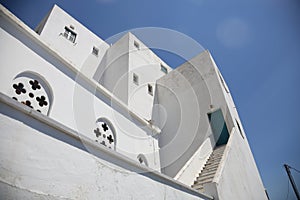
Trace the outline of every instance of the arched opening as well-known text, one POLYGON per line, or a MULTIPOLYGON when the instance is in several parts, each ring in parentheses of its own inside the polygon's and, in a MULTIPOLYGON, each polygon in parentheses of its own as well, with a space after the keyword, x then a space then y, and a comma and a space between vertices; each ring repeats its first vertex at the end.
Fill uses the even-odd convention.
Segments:
POLYGON ((146 158, 143 154, 139 154, 137 157, 138 160, 140 164, 147 166, 148 166, 148 162, 146 158))
POLYGON ((12 81, 11 87, 9 92, 12 98, 37 111, 46 115, 48 115, 53 101, 53 96, 51 88, 47 81, 42 76, 37 73, 28 71, 18 74, 12 81))
POLYGON ((115 129, 111 122, 108 119, 104 118, 99 118, 96 122, 96 126, 94 130, 95 141, 111 149, 114 149, 115 151, 116 143, 116 134, 115 129))

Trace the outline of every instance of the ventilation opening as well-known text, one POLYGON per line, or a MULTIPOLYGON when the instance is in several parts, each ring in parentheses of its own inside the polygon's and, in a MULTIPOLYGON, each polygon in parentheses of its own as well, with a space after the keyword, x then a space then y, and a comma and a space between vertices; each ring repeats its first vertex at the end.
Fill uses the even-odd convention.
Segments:
POLYGON ((92 52, 93 55, 98 56, 99 52, 99 49, 95 47, 93 47, 92 52))
POLYGON ((166 67, 161 64, 160 67, 161 65, 161 71, 165 73, 166 75, 168 72, 168 71, 166 67))
POLYGON ((139 78, 137 74, 133 73, 133 82, 137 85, 139 85, 139 78))
POLYGON ((104 146, 111 149, 115 149, 116 141, 115 130, 111 122, 104 118, 101 118, 96 121, 96 126, 93 131, 94 132, 95 140, 95 141, 104 146))
POLYGON ((50 87, 43 78, 40 77, 37 73, 31 72, 23 72, 18 75, 14 79, 12 82, 10 92, 9 92, 12 98, 13 99, 20 102, 25 105, 37 111, 46 115, 48 115, 51 106, 52 98, 52 93, 50 87))
POLYGON ((149 93, 152 97, 153 95, 153 86, 150 84, 148 84, 148 95, 149 93))
POLYGON ((148 163, 146 158, 143 154, 139 154, 137 157, 139 163, 143 165, 148 166, 148 163))
POLYGON ((136 41, 134 41, 134 44, 135 48, 140 49, 140 44, 136 41))

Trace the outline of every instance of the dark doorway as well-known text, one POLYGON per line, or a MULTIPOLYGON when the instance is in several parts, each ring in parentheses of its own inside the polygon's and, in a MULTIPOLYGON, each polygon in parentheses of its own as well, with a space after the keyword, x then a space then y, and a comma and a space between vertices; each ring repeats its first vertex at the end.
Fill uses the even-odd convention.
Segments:
POLYGON ((221 109, 219 109, 211 113, 208 113, 208 117, 209 121, 213 134, 214 138, 216 142, 216 146, 218 146, 226 144, 229 138, 229 134, 223 115, 221 109))

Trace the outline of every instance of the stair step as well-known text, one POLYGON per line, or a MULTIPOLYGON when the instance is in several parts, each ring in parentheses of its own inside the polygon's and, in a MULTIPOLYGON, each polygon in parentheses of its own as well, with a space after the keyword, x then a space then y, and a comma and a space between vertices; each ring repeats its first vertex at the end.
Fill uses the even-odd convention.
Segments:
POLYGON ((215 153, 221 153, 219 152, 223 153, 225 149, 226 148, 222 149, 217 149, 212 152, 215 153))
POLYGON ((216 167, 217 166, 218 168, 219 164, 220 163, 213 162, 211 163, 207 163, 205 164, 203 169, 211 167, 216 167))
POLYGON ((224 150, 226 146, 222 146, 224 147, 219 147, 215 149, 214 148, 214 152, 223 151, 224 151, 224 150))
POLYGON ((216 167, 208 167, 204 168, 201 172, 201 174, 207 172, 215 171, 216 172, 218 168, 218 165, 214 166, 216 167))
POLYGON ((211 156, 209 157, 217 156, 221 156, 225 153, 223 152, 213 152, 211 156))
POLYGON ((200 186, 196 185, 198 186, 193 186, 192 188, 201 192, 205 191, 204 190, 204 189, 203 185, 198 185, 200 186))
POLYGON ((223 154, 225 149, 221 149, 219 150, 215 150, 211 153, 214 154, 223 154))
POLYGON ((213 157, 209 158, 208 162, 209 161, 216 160, 221 160, 222 158, 222 156, 218 157, 213 157))
POLYGON ((205 189, 203 188, 205 187, 201 184, 197 185, 193 185, 192 189, 193 188, 197 190, 205 189))
POLYGON ((216 157, 222 157, 223 155, 223 153, 219 153, 217 154, 213 154, 209 157, 211 158, 216 157))
POLYGON ((200 179, 195 181, 194 182, 195 185, 199 184, 203 184, 203 182, 212 181, 214 179, 213 175, 212 177, 208 177, 204 179, 200 179))
POLYGON ((219 146, 215 148, 215 150, 224 149, 226 148, 226 143, 225 145, 219 146))
POLYGON ((197 177, 197 180, 199 180, 199 179, 211 176, 215 176, 214 175, 216 171, 212 171, 210 172, 206 172, 202 174, 199 174, 201 175, 197 177))
POLYGON ((213 159, 215 160, 210 160, 206 163, 209 164, 213 164, 218 163, 222 160, 220 159, 213 159))
POLYGON ((218 147, 215 149, 213 151, 206 162, 203 169, 202 170, 198 175, 198 176, 191 187, 199 191, 204 191, 204 187, 203 186, 204 184, 212 182, 220 163, 223 156, 226 145, 225 145, 218 147))
POLYGON ((201 181, 206 179, 213 178, 215 174, 216 173, 210 173, 212 174, 207 174, 196 178, 196 181, 201 181))
POLYGON ((225 149, 224 147, 223 149, 221 148, 219 149, 217 149, 213 151, 213 153, 217 153, 222 152, 223 153, 225 149))
POLYGON ((213 179, 212 177, 212 179, 208 179, 204 181, 198 183, 201 185, 203 185, 207 183, 211 183, 213 179))
POLYGON ((208 180, 204 182, 200 183, 198 183, 192 186, 194 187, 191 188, 198 189, 204 189, 204 184, 211 183, 212 182, 212 178, 211 180, 208 180))

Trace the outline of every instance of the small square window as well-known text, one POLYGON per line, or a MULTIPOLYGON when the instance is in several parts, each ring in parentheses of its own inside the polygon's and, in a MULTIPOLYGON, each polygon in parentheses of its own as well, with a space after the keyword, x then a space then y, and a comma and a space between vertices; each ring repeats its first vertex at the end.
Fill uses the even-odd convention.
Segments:
POLYGON ((138 49, 140 49, 140 46, 138 42, 136 41, 134 41, 134 46, 138 49))
POLYGON ((64 30, 63 36, 70 41, 74 43, 76 39, 77 34, 69 28, 67 27, 65 27, 65 32, 64 30))
POLYGON ((153 86, 150 84, 148 84, 148 95, 149 93, 152 97, 153 95, 153 86))
POLYGON ((166 75, 168 72, 168 71, 166 67, 161 64, 161 71, 165 73, 166 75))
POLYGON ((133 77, 133 81, 137 86, 139 83, 139 79, 138 74, 137 76, 134 72, 133 77))
POLYGON ((99 53, 99 49, 94 46, 92 50, 92 54, 96 55, 97 57, 99 53))

